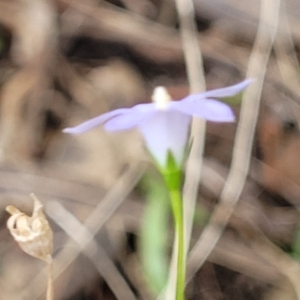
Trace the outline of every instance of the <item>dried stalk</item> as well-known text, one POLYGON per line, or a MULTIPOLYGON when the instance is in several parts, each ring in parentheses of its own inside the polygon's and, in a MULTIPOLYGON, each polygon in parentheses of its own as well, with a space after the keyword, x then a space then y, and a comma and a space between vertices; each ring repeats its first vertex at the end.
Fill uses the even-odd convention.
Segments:
POLYGON ((51 261, 50 259, 47 263, 47 285, 46 300, 54 300, 54 296, 53 279, 53 261, 51 256, 51 261))
MULTIPOLYGON (((87 219, 84 225, 90 232, 93 235, 95 235, 121 204, 125 198, 135 185, 142 175, 144 170, 144 166, 139 165, 132 165, 120 178, 102 200, 92 213, 87 219)), ((55 266, 53 274, 53 279, 57 278, 77 257, 80 253, 81 250, 87 246, 88 240, 86 240, 86 243, 81 245, 82 249, 71 247, 74 245, 71 238, 65 245, 63 250, 59 253, 55 259, 55 266)), ((23 298, 38 299, 44 291, 45 289, 40 275, 36 276, 19 296, 23 298)))
POLYGON ((28 216, 12 205, 7 206, 6 209, 11 215, 7 222, 7 227, 15 240, 24 252, 35 258, 42 260, 47 263, 47 287, 46 300, 54 300, 52 269, 53 236, 53 232, 46 217, 45 216, 42 209, 43 205, 32 192, 31 196, 34 202, 34 206, 32 216, 28 216))
MULTIPOLYGON (((176 4, 180 22, 181 34, 185 58, 188 80, 190 87, 190 92, 195 93, 200 92, 205 90, 205 81, 202 56, 199 44, 195 19, 195 13, 193 3, 191 0, 177 0, 176 4)), ((202 158, 204 146, 205 134, 205 120, 193 119, 191 136, 193 143, 187 164, 186 173, 186 178, 183 191, 186 235, 186 250, 187 252, 191 234, 192 223, 197 195, 202 163, 202 158)))
POLYGON ((48 212, 50 216, 69 236, 72 239, 77 243, 79 248, 91 261, 117 298, 118 299, 136 300, 135 296, 114 263, 99 243, 95 239, 93 234, 70 212, 59 203, 55 201, 49 204, 48 208, 48 212))
MULTIPOLYGON (((193 3, 191 0, 176 0, 176 6, 179 17, 180 29, 188 78, 191 93, 201 92, 205 90, 205 82, 202 57, 197 36, 197 31, 195 21, 195 13, 193 3)), ((184 185, 183 200, 184 198, 184 216, 185 238, 185 250, 187 253, 191 236, 192 224, 197 196, 203 153, 205 136, 205 120, 194 119, 193 122, 191 135, 193 143, 187 164, 186 173, 186 179, 184 185)), ((176 273, 177 264, 176 259, 177 253, 175 239, 173 248, 174 250, 171 265, 169 279, 164 298, 170 300, 175 299, 176 273)))
POLYGON ((255 236, 248 238, 252 249, 260 256, 268 262, 277 269, 279 273, 283 274, 293 287, 295 293, 298 300, 300 299, 300 288, 299 281, 300 271, 300 267, 299 263, 294 260, 286 253, 278 247, 271 242, 263 233, 258 230, 255 232, 255 236))
POLYGON ((235 208, 240 196, 248 174, 250 163, 252 146, 259 108, 261 93, 269 56, 273 46, 278 24, 280 9, 280 0, 264 0, 261 4, 261 12, 259 28, 252 53, 250 59, 247 76, 256 80, 247 90, 244 95, 242 105, 240 118, 235 139, 232 163, 229 174, 220 198, 220 202, 216 208, 211 218, 210 222, 204 230, 198 241, 194 247, 189 258, 188 265, 188 273, 189 279, 201 267, 219 240, 235 208))

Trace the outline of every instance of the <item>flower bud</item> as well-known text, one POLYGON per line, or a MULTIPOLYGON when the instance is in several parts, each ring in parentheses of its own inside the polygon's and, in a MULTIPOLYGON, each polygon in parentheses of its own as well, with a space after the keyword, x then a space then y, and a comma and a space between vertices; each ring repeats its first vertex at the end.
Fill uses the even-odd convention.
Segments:
POLYGON ((52 261, 53 242, 53 233, 48 221, 45 216, 42 210, 43 205, 41 203, 32 193, 31 196, 34 201, 33 213, 31 217, 20 211, 15 207, 11 205, 7 206, 6 209, 11 215, 7 222, 7 226, 10 232, 23 251, 30 255, 34 257, 45 261, 49 263, 52 261))

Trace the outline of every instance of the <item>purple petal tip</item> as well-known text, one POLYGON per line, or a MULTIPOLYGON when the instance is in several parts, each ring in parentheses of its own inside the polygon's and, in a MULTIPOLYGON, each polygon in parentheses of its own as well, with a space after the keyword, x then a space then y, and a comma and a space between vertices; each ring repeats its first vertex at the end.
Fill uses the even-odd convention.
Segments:
POLYGON ((68 128, 66 128, 62 130, 63 133, 72 134, 74 135, 79 134, 74 128, 70 127, 68 128))

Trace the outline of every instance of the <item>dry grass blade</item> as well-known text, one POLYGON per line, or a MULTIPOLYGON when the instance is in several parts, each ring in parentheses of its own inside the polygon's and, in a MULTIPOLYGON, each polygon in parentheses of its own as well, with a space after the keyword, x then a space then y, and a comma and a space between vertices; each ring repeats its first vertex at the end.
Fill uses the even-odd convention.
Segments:
POLYGON ((91 261, 113 292, 117 299, 121 299, 136 300, 136 298, 126 282, 112 261, 101 246, 94 238, 94 235, 71 213, 67 210, 58 202, 49 203, 47 211, 50 216, 72 239, 76 241, 80 249, 91 261))
POLYGON ((9 81, 5 84, 2 90, 1 117, 0 147, 2 151, 7 147, 17 129, 18 119, 20 109, 24 104, 24 99, 25 95, 29 93, 33 88, 36 84, 37 80, 35 76, 31 70, 25 69, 20 71, 9 81))
MULTIPOLYGON (((194 6, 192 1, 188 1, 176 0, 176 6, 179 17, 180 29, 189 84, 191 93, 201 92, 205 90, 205 82, 203 66, 203 61, 198 39, 195 18, 194 6)), ((186 178, 184 186, 184 192, 183 196, 184 200, 184 205, 185 247, 185 251, 187 252, 190 240, 192 225, 192 221, 194 214, 197 193, 203 154, 205 134, 205 120, 194 120, 193 122, 191 135, 193 140, 193 144, 187 165, 186 174, 186 178)), ((176 272, 177 266, 176 258, 177 256, 177 250, 176 248, 177 242, 175 238, 169 278, 166 290, 165 297, 170 300, 175 299, 176 272)))
MULTIPOLYGON (((97 233, 106 221, 110 217, 123 201, 130 192, 142 175, 144 170, 144 166, 139 165, 132 165, 117 182, 106 195, 92 213, 84 224, 87 230, 93 235, 97 233)), ((73 242, 71 238, 66 244, 63 249, 55 259, 55 267, 53 271, 55 280, 76 258, 80 253, 80 248, 72 249, 73 242)), ((19 296, 25 299, 38 299, 45 289, 45 287, 39 276, 36 276, 27 287, 19 296)), ((82 249, 87 245, 81 245, 82 249)))
MULTIPOLYGON (((134 15, 125 10, 119 9, 107 3, 102 3, 98 6, 90 1, 84 2, 75 2, 71 0, 60 0, 60 3, 67 8, 71 8, 77 13, 83 16, 83 20, 78 29, 77 34, 83 34, 97 38, 104 38, 110 40, 122 42, 140 48, 145 53, 147 52, 152 59, 157 61, 162 60, 170 61, 182 58, 182 48, 180 44, 180 38, 176 30, 167 27, 148 20, 140 16, 134 15), (149 49, 155 49, 155 51, 149 51, 149 49)), ((65 32, 66 36, 70 33, 65 32)))
MULTIPOLYGON (((286 86, 296 95, 300 95, 300 81, 299 70, 300 68, 295 46, 292 35, 286 8, 286 3, 283 3, 282 8, 282 13, 280 26, 280 30, 276 39, 275 47, 274 48, 281 77, 281 79, 286 86)), ((300 108, 299 108, 299 103, 291 102, 293 112, 299 123, 300 108)))
POLYGON ((191 253, 188 264, 188 274, 189 278, 201 267, 219 240, 225 228, 227 223, 233 212, 238 201, 248 174, 251 157, 251 153, 254 134, 258 113, 262 88, 268 60, 276 34, 280 10, 280 1, 264 0, 261 4, 261 11, 260 24, 252 54, 250 59, 247 77, 256 78, 256 81, 245 92, 234 146, 233 159, 228 178, 226 182, 220 198, 220 202, 214 212, 209 223, 203 232, 191 253))
POLYGON ((218 244, 208 257, 208 261, 212 262, 216 264, 220 265, 245 275, 264 282, 268 284, 279 285, 283 278, 282 274, 271 262, 264 259, 257 253, 250 248, 244 242, 234 241, 230 238, 225 236, 221 238, 218 244))
MULTIPOLYGON (((206 86, 205 81, 202 56, 197 35, 197 31, 195 21, 195 13, 192 1, 182 1, 178 0, 176 3, 179 16, 182 40, 188 77, 188 81, 190 86, 190 92, 193 93, 204 91, 206 86)), ((186 251, 188 250, 191 233, 193 217, 194 213, 202 162, 205 139, 205 120, 194 119, 192 125, 191 138, 193 142, 186 169, 186 177, 183 190, 184 206, 184 214, 186 237, 186 251)))
POLYGON ((298 300, 300 298, 300 290, 299 281, 300 271, 300 267, 299 263, 295 261, 286 253, 274 244, 265 236, 258 230, 257 231, 254 236, 249 238, 250 244, 252 248, 257 254, 263 258, 272 265, 282 274, 287 278, 292 285, 296 294, 298 300))
POLYGON ((41 113, 43 106, 42 96, 49 83, 49 76, 48 72, 53 61, 53 53, 56 46, 56 38, 54 14, 54 9, 50 1, 32 1, 28 2, 20 2, 18 10, 16 10, 13 27, 13 42, 10 50, 12 58, 15 64, 21 68, 9 81, 5 83, 2 90, 1 109, 1 119, 0 146, 1 150, 10 150, 9 148, 19 137, 20 148, 23 147, 28 154, 33 151, 40 138, 37 128, 41 128, 41 113), (28 119, 24 126, 19 125, 25 104, 28 108, 26 116, 28 119))

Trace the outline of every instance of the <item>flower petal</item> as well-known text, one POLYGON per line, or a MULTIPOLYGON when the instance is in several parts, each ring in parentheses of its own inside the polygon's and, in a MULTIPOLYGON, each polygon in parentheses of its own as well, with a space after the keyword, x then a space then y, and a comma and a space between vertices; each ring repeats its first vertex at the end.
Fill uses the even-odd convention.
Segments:
POLYGON ((227 105, 219 101, 211 99, 203 99, 199 101, 198 100, 194 101, 186 101, 184 100, 176 102, 172 102, 172 103, 169 109, 179 111, 188 115, 193 116, 199 117, 205 119, 209 121, 220 122, 233 122, 235 119, 232 109, 227 105))
POLYGON ((145 104, 140 104, 135 106, 131 108, 128 112, 118 116, 108 121, 105 125, 105 129, 108 131, 114 131, 127 130, 132 128, 136 126, 141 122, 150 116, 156 111, 155 107, 153 103, 147 103, 145 104))
POLYGON ((73 127, 66 128, 62 131, 65 133, 68 133, 76 135, 76 134, 80 134, 90 130, 97 126, 102 124, 108 120, 116 116, 125 114, 125 113, 129 111, 131 109, 124 108, 120 108, 122 109, 118 109, 108 112, 96 117, 82 123, 77 126, 73 127))
POLYGON ((246 88, 253 80, 251 79, 247 79, 237 84, 227 87, 213 90, 209 91, 203 93, 190 95, 183 99, 181 100, 185 101, 187 100, 189 101, 200 100, 206 98, 224 98, 233 96, 237 94, 246 88))
POLYGON ((161 166, 166 167, 168 151, 171 151, 178 165, 181 166, 183 160, 185 147, 188 139, 189 125, 192 117, 177 111, 156 111, 154 115, 147 119, 138 126, 145 140, 147 148, 161 166))

